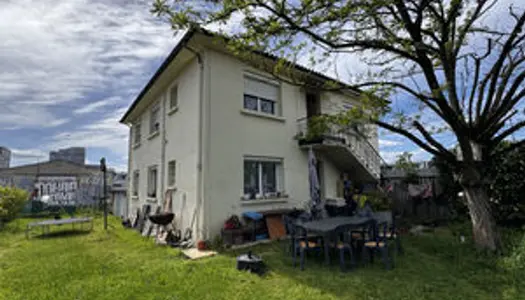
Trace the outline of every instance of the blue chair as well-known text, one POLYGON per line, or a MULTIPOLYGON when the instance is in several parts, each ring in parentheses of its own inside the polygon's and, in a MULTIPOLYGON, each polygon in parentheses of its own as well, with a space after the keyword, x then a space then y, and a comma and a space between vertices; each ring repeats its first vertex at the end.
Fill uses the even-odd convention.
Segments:
POLYGON ((337 242, 331 246, 339 252, 340 268, 342 272, 346 272, 345 254, 347 251, 351 259, 351 266, 355 265, 355 260, 353 247, 352 242, 352 226, 342 226, 336 229, 337 242))
POLYGON ((388 252, 388 245, 387 241, 379 237, 379 228, 385 229, 388 224, 384 222, 380 223, 374 220, 366 223, 366 233, 364 237, 363 246, 363 254, 369 256, 370 263, 373 263, 375 254, 380 251, 382 259, 386 269, 391 269, 391 263, 390 258, 388 252))
POLYGON ((377 222, 384 225, 379 228, 378 236, 380 240, 387 242, 392 240, 395 244, 395 249, 398 254, 403 254, 403 249, 401 243, 400 236, 396 228, 395 219, 390 211, 383 212, 376 212, 375 217, 377 222))
POLYGON ((300 255, 300 269, 304 270, 305 261, 307 252, 313 252, 320 253, 322 249, 321 240, 318 238, 316 239, 308 236, 306 230, 299 225, 297 225, 293 219, 288 216, 284 215, 283 218, 287 231, 290 236, 291 243, 290 248, 292 252, 292 256, 293 266, 296 266, 297 253, 301 254, 300 255))

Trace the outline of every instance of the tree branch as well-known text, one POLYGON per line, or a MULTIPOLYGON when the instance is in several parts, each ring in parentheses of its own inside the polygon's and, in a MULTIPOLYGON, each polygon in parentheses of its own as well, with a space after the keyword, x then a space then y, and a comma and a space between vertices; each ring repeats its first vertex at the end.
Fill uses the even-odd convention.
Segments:
POLYGON ((455 157, 454 155, 433 138, 424 128, 419 122, 415 121, 413 123, 414 126, 423 136, 431 145, 435 147, 440 151, 441 151, 443 156, 449 156, 451 160, 452 159, 456 158, 455 157))
POLYGON ((405 130, 388 124, 378 120, 373 120, 374 123, 381 127, 393 132, 403 135, 414 143, 422 148, 426 151, 453 163, 455 163, 455 161, 450 161, 450 158, 439 151, 431 147, 414 135, 409 132, 405 130))

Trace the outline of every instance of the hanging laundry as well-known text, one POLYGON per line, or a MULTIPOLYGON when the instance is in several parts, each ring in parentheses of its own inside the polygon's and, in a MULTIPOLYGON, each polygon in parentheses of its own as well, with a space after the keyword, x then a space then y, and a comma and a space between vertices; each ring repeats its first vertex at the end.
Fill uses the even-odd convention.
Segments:
POLYGON ((424 193, 426 188, 425 185, 419 185, 409 184, 408 187, 408 192, 411 197, 418 197, 420 196, 424 193))
POLYGON ((427 184, 424 192, 421 197, 425 199, 425 198, 429 198, 433 196, 432 189, 432 185, 428 184, 427 184))

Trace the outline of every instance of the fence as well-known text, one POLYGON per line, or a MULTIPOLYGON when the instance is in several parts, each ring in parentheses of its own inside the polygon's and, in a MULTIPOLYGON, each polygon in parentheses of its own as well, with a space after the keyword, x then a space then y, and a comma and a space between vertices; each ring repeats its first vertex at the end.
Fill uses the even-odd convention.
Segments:
POLYGON ((450 202, 446 195, 440 186, 436 177, 418 177, 418 185, 430 186, 432 190, 430 197, 414 196, 416 197, 411 196, 409 192, 409 185, 401 180, 390 180, 390 184, 392 185, 392 189, 389 195, 392 200, 395 213, 400 215, 402 219, 411 220, 424 223, 428 222, 443 221, 449 220, 455 216, 455 213, 449 204, 450 202))

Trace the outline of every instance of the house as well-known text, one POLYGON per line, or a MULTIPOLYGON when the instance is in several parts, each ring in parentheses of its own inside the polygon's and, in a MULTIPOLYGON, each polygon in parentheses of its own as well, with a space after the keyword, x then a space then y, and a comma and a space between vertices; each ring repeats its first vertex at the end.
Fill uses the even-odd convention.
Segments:
MULTIPOLYGON (((250 60, 231 55, 217 36, 201 29, 194 29, 187 32, 145 87, 120 121, 129 126, 129 206, 131 213, 146 204, 162 205, 170 192, 173 200, 172 209, 181 228, 192 227, 198 238, 211 238, 219 233, 225 220, 233 214, 239 215, 246 211, 269 211, 304 207, 309 200, 308 161, 308 150, 311 146, 317 155, 322 197, 337 198, 337 182, 342 171, 348 172, 355 181, 378 183, 380 174, 380 157, 378 153, 377 129, 371 125, 372 134, 370 139, 364 139, 352 134, 329 130, 313 142, 302 139, 308 130, 307 118, 321 114, 331 114, 345 109, 357 103, 360 92, 349 88, 338 92, 323 92, 308 90, 275 78, 254 62, 264 62, 271 67, 277 60, 270 55, 256 52, 250 60)), ((324 82, 331 79, 300 66, 294 66, 293 72, 305 76, 313 82, 324 82)))
POLYGON ((56 160, 1 169, 0 170, 0 186, 13 186, 24 189, 33 194, 34 199, 39 199, 43 196, 49 196, 49 204, 70 205, 96 205, 101 198, 103 189, 102 174, 98 165, 90 165, 78 164, 67 161, 56 160))

